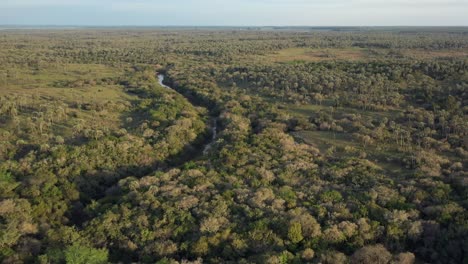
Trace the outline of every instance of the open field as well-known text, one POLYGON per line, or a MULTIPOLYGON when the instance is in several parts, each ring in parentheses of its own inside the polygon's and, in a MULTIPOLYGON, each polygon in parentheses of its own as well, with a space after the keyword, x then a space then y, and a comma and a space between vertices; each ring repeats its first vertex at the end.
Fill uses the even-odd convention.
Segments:
POLYGON ((298 48, 289 48, 277 52, 268 56, 272 61, 277 62, 289 62, 300 61, 315 62, 319 61, 340 60, 349 60, 354 61, 361 60, 365 60, 370 58, 367 52, 368 49, 355 48, 337 49, 320 49, 298 48))
POLYGON ((69 101, 76 100, 82 100, 86 102, 99 102, 105 100, 127 100, 131 98, 129 95, 123 92, 122 88, 112 83, 111 84, 105 83, 102 80, 115 78, 122 74, 121 70, 102 65, 65 64, 58 66, 50 66, 42 68, 39 70, 17 69, 5 69, 0 73, 2 77, 1 82, 0 95, 14 94, 55 97, 69 101))
POLYGON ((411 59, 426 59, 449 58, 459 58, 468 57, 468 49, 452 50, 429 50, 431 51, 420 49, 396 49, 392 50, 386 49, 364 48, 352 47, 354 48, 324 48, 320 49, 312 48, 290 48, 281 50, 265 57, 274 62, 310 62, 331 61, 335 60, 340 61, 365 61, 381 59, 400 59, 404 58, 411 59))
POLYGON ((283 104, 282 107, 289 113, 293 115, 301 116, 306 118, 314 116, 321 111, 326 111, 334 114, 336 118, 341 118, 345 114, 351 114, 360 115, 367 118, 380 119, 384 118, 393 119, 397 117, 402 111, 398 109, 390 109, 386 111, 375 111, 365 110, 349 107, 345 107, 341 106, 337 108, 332 108, 331 103, 323 102, 322 101, 322 105, 314 104, 283 104))
MULTIPOLYGON (((118 85, 112 81, 106 82, 121 75, 123 71, 108 66, 93 64, 63 64, 59 66, 51 65, 37 69, 16 68, 3 70, 3 83, 0 89, 0 97, 11 98, 31 107, 22 109, 18 117, 24 122, 33 115, 49 115, 53 119, 52 113, 41 113, 44 109, 51 108, 69 116, 60 122, 52 122, 48 125, 56 134, 66 138, 71 138, 75 127, 94 127, 98 124, 109 129, 115 129, 122 125, 123 111, 136 97, 125 92, 122 86, 118 85), (114 105, 113 109, 103 110, 105 105, 114 105)), ((10 121, 4 128, 14 127, 10 121)))

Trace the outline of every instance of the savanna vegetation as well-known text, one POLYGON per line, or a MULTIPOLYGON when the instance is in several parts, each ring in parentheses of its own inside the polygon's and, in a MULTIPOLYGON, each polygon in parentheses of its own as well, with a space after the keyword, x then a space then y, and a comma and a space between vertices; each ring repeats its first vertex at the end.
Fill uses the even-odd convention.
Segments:
POLYGON ((317 31, 306 29, 135 29, 1 30, 0 38, 0 262, 6 263, 382 263, 468 263, 468 30, 464 28, 395 28, 360 30, 356 29, 317 31), (164 74, 164 85, 158 82, 158 74, 164 74))

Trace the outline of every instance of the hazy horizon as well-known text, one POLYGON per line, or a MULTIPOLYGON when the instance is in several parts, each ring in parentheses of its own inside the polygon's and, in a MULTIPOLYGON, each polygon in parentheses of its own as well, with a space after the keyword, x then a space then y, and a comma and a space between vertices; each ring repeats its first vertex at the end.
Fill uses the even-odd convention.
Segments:
POLYGON ((310 1, 302 0, 243 0, 237 1, 217 0, 203 0, 199 1, 187 0, 174 0, 170 2, 143 0, 134 1, 126 0, 103 0, 98 2, 89 0, 17 0, 0 3, 0 25, 35 26, 151 26, 292 26, 313 26, 317 27, 334 26, 468 26, 468 0, 452 0, 446 1, 424 0, 415 0, 411 2, 400 0, 327 0, 310 1))
POLYGON ((183 24, 179 25, 162 24, 158 25, 156 24, 152 25, 150 24, 146 25, 118 24, 113 25, 83 24, 84 25, 76 24, 0 24, 0 27, 38 28, 42 27, 69 28, 133 28, 131 27, 140 28, 299 28, 324 29, 357 28, 431 28, 468 28, 468 25, 387 25, 383 26, 375 25, 319 25, 321 26, 313 25, 243 25, 217 25, 213 24, 201 25, 196 24, 188 25, 183 24))

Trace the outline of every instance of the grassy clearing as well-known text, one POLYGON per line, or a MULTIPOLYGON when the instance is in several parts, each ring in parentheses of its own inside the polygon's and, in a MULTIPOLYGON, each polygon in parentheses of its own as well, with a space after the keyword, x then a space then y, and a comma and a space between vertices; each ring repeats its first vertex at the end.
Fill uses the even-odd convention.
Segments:
POLYGON ((374 146, 370 145, 365 146, 364 144, 355 140, 350 134, 344 133, 337 133, 329 131, 299 131, 291 133, 294 138, 299 141, 313 146, 319 149, 322 153, 326 153, 330 148, 334 148, 338 150, 332 154, 341 157, 351 156, 350 157, 358 156, 362 153, 366 153, 366 158, 374 162, 387 174, 393 177, 404 177, 413 173, 397 162, 399 154, 398 152, 389 150, 378 149, 374 146))
POLYGON ((328 131, 298 131, 291 134, 296 138, 308 144, 318 148, 323 153, 328 149, 333 146, 335 147, 339 147, 343 148, 347 146, 355 147, 359 147, 359 143, 353 141, 352 137, 348 134, 344 133, 335 133, 328 131))
MULTIPOLYGON (((262 98, 266 102, 278 105, 282 109, 291 116, 308 118, 314 116, 321 111, 331 112, 333 104, 334 104, 332 100, 325 100, 320 104, 301 104, 285 103, 278 98, 272 97, 241 86, 237 88, 235 88, 224 86, 219 86, 225 91, 237 89, 251 96, 262 98)), ((394 108, 383 111, 364 110, 356 108, 341 106, 337 108, 333 108, 333 116, 340 119, 345 114, 351 114, 360 115, 364 118, 380 119, 387 118, 392 120, 399 116, 402 111, 403 110, 394 108)))
POLYGON ((107 78, 111 78, 119 76, 122 72, 121 70, 102 65, 89 64, 85 65, 75 64, 67 64, 54 67, 50 67, 39 70, 23 69, 11 69, 8 73, 8 78, 4 73, 0 86, 0 95, 19 94, 24 95, 55 98, 70 102, 79 100, 89 102, 99 102, 105 100, 129 100, 131 97, 127 94, 118 85, 110 85, 104 84, 100 85, 86 84, 81 87, 64 87, 60 83, 85 81, 89 80, 93 81, 98 79, 107 78))
POLYGON ((421 49, 400 49, 396 50, 382 49, 374 49, 353 47, 353 48, 318 49, 304 48, 292 48, 284 49, 267 56, 262 59, 268 59, 273 62, 291 63, 298 62, 313 62, 337 60, 350 61, 366 61, 378 59, 402 59, 406 58, 411 59, 431 59, 468 57, 468 49, 453 50, 433 50, 429 51, 421 49))
POLYGON ((406 49, 398 51, 402 54, 402 55, 409 58, 418 59, 426 59, 447 58, 464 58, 462 57, 468 58, 468 49, 463 49, 455 50, 457 49, 445 50, 432 50, 412 49, 406 49))
MULTIPOLYGON (((351 114, 360 115, 365 118, 381 119, 384 118, 393 119, 399 115, 400 111, 395 109, 390 110, 386 111, 369 111, 348 107, 339 107, 334 110, 334 115, 337 115, 339 117, 345 114, 351 114)), ((283 107, 290 114, 294 116, 307 117, 314 116, 317 112, 324 111, 331 111, 331 103, 325 102, 321 104, 323 105, 309 104, 302 105, 290 104, 284 105, 283 107)))
MULTIPOLYGON (((123 70, 103 65, 91 64, 65 64, 63 65, 49 65, 38 69, 26 68, 13 68, 0 71, 0 97, 15 98, 29 107, 22 107, 18 117, 23 121, 28 123, 27 119, 37 115, 54 117, 54 113, 50 113, 51 109, 58 111, 66 111, 68 118, 59 122, 53 122, 49 124, 51 131, 66 137, 71 137, 73 128, 77 125, 90 128, 97 127, 116 128, 121 127, 125 108, 118 105, 128 105, 130 101, 137 100, 136 96, 130 95, 124 91, 123 86, 99 81, 106 78, 111 79, 122 75, 123 70), (89 105, 103 105, 102 110, 93 110, 87 109, 89 105)), ((5 127, 11 129, 12 124, 5 124, 5 127)))
POLYGON ((133 97, 123 92, 122 88, 118 86, 95 86, 84 88, 53 88, 49 87, 35 88, 18 88, 10 85, 9 87, 0 89, 0 95, 11 95, 15 94, 17 95, 41 97, 45 99, 50 98, 54 98, 69 102, 82 102, 89 103, 118 100, 119 101, 128 100, 133 97))
MULTIPOLYGON (((313 146, 319 149, 322 153, 326 153, 331 148, 335 148, 337 151, 332 154, 343 157, 348 156, 360 156, 362 152, 367 154, 366 158, 374 162, 381 167, 384 172, 393 177, 404 177, 412 172, 404 168, 398 162, 401 153, 396 150, 378 148, 377 145, 367 145, 357 140, 349 133, 341 133, 329 131, 310 131, 306 130, 291 133, 297 140, 313 146)), ((353 114, 360 115, 366 119, 378 120, 384 118, 392 119, 399 115, 399 110, 393 110, 385 112, 367 111, 346 107, 339 107, 333 114, 335 119, 339 119, 346 114, 353 114)), ((315 116, 321 111, 330 111, 331 107, 326 103, 321 105, 307 104, 309 105, 298 105, 290 104, 283 107, 291 116, 308 118, 315 116)))
POLYGON ((312 62, 332 60, 348 60, 353 61, 364 60, 370 58, 368 51, 368 49, 357 48, 335 49, 321 49, 299 48, 288 48, 280 51, 269 56, 270 59, 275 62, 288 62, 301 61, 312 62))

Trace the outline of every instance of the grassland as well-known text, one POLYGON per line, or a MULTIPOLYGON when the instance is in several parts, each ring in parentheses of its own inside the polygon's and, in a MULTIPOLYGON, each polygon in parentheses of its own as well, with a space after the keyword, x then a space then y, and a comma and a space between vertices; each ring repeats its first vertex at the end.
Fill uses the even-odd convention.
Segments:
POLYGON ((292 48, 284 49, 266 56, 263 58, 274 62, 284 63, 285 62, 310 62, 331 61, 335 60, 342 61, 369 61, 379 59, 400 59, 404 58, 419 59, 450 58, 455 58, 468 57, 468 50, 464 49, 456 50, 433 50, 429 51, 421 49, 403 49, 393 50, 387 49, 365 48, 353 47, 351 48, 327 48, 323 49, 307 48, 292 48))
MULTIPOLYGON (((393 109, 385 111, 367 111, 350 107, 345 107, 341 106, 337 108, 333 108, 333 112, 338 119, 344 114, 351 114, 360 115, 366 118, 374 118, 379 119, 384 118, 393 119, 402 111, 397 109, 393 109)), ((326 111, 330 112, 332 103, 324 101, 321 105, 313 104, 286 104, 282 107, 287 110, 291 114, 294 116, 310 117, 315 115, 321 111, 326 111)))
MULTIPOLYGON (((125 92, 123 87, 111 80, 121 75, 123 71, 115 67, 93 64, 63 64, 59 66, 51 64, 39 69, 15 68, 2 70, 1 78, 2 87, 0 91, 0 97, 7 98, 29 105, 30 107, 22 109, 18 117, 25 123, 29 115, 53 116, 55 113, 46 113, 43 109, 54 109, 58 111, 63 111, 72 118, 67 118, 67 121, 51 125, 54 130, 66 138, 71 136, 74 126, 93 127, 93 124, 100 124, 110 128, 115 128, 121 126, 125 109, 135 97, 125 92), (112 111, 94 109, 100 105, 112 105, 112 111)), ((14 124, 8 124, 4 128, 11 128, 14 124)))
POLYGON ((370 57, 368 53, 368 49, 357 48, 335 49, 321 49, 299 48, 290 48, 288 49, 281 50, 268 56, 272 61, 277 62, 288 62, 301 61, 312 62, 334 60, 349 60, 354 61, 367 59, 370 57))
POLYGON ((0 90, 0 95, 16 94, 27 95, 44 96, 64 99, 68 101, 82 99, 88 102, 96 102, 104 100, 115 100, 122 99, 126 100, 130 97, 121 88, 116 85, 101 84, 95 84, 96 80, 109 79, 119 76, 122 72, 121 70, 107 66, 89 64, 85 65, 75 64, 67 64, 58 66, 49 66, 40 70, 18 69, 3 70, 2 79, 3 84, 0 90))

